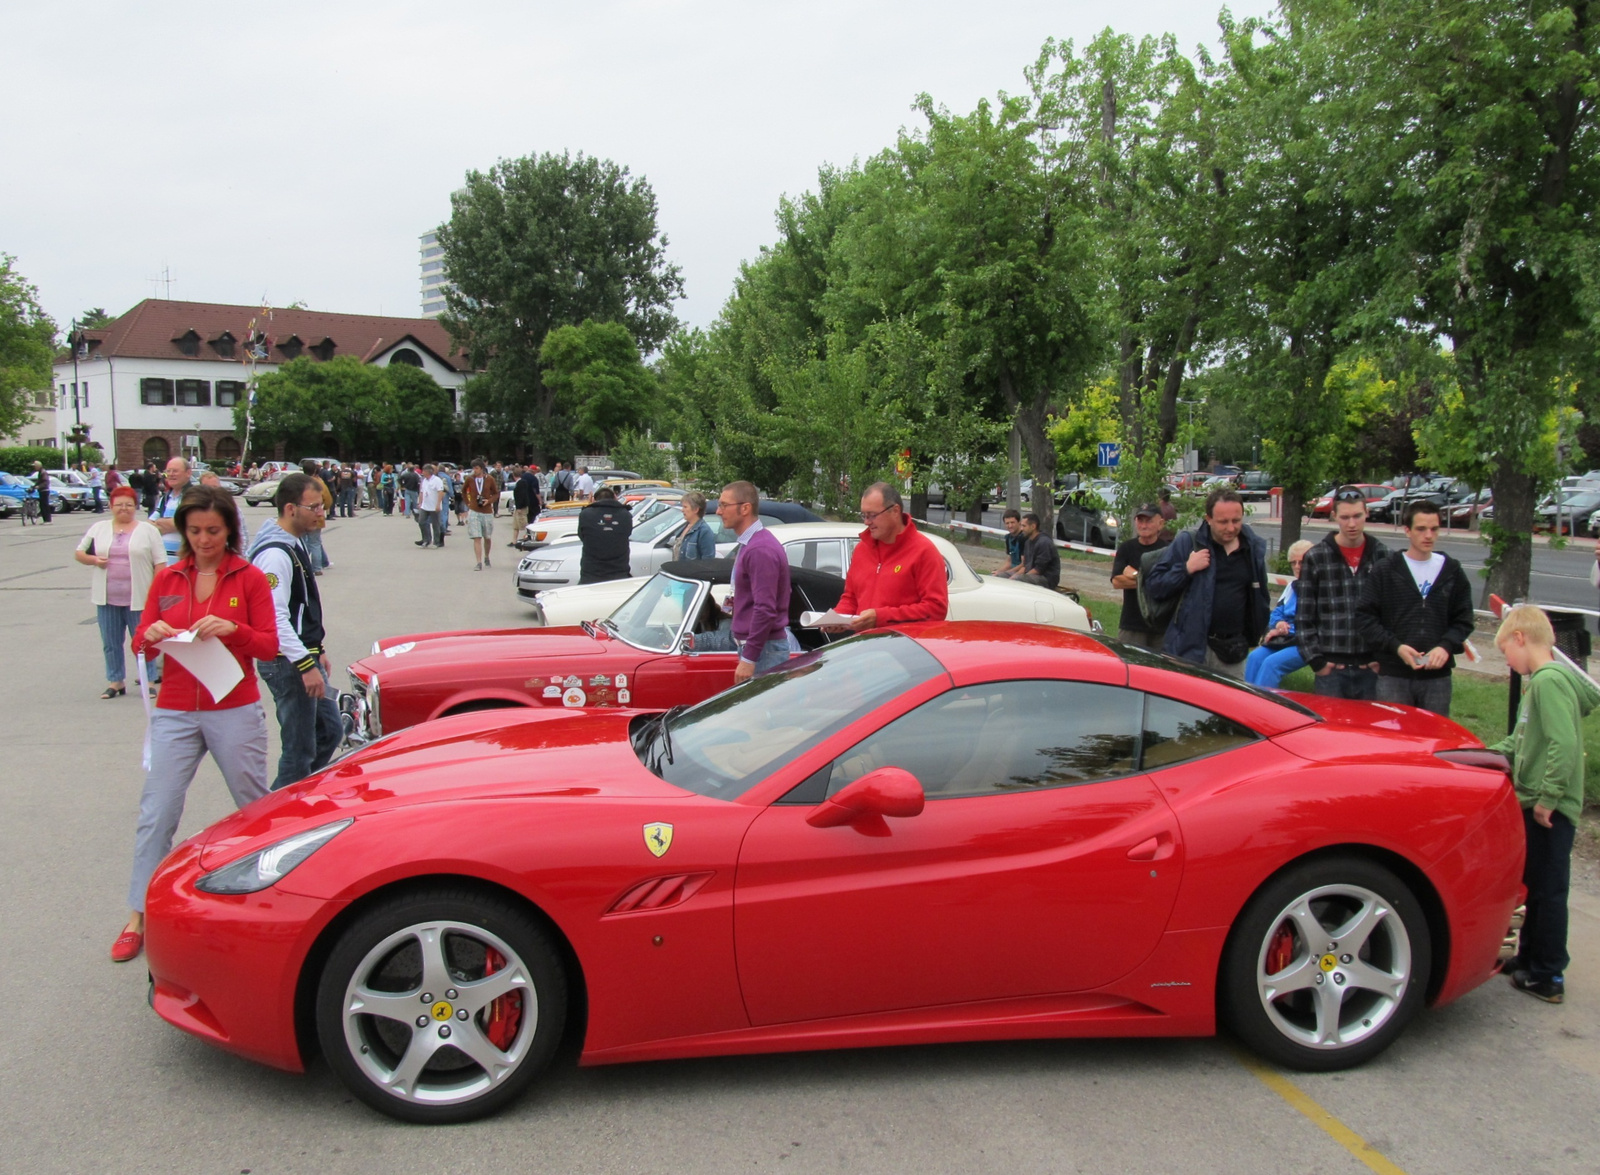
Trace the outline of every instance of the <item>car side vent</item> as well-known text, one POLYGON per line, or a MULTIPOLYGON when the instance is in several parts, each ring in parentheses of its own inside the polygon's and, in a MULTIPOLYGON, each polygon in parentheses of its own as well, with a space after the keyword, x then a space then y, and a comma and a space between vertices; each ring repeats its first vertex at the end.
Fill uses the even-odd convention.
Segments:
POLYGON ((613 904, 607 913, 612 914, 659 910, 679 904, 689 899, 714 876, 713 872, 682 874, 654 878, 638 883, 623 893, 613 904))
POLYGON ((1483 748, 1463 748, 1435 751, 1436 757, 1458 764, 1504 772, 1510 772, 1510 763, 1503 754, 1483 748))

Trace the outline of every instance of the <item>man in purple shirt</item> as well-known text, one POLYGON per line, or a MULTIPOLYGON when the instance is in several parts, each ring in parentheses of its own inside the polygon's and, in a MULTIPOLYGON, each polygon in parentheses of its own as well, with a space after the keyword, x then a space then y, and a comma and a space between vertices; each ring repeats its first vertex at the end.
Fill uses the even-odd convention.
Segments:
POLYGON ((740 481, 729 484, 720 494, 717 506, 723 525, 737 536, 738 548, 735 555, 732 602, 732 635, 741 652, 735 671, 735 685, 781 666, 789 657, 787 630, 790 596, 790 570, 786 552, 778 539, 765 529, 758 515, 759 493, 751 482, 740 481))

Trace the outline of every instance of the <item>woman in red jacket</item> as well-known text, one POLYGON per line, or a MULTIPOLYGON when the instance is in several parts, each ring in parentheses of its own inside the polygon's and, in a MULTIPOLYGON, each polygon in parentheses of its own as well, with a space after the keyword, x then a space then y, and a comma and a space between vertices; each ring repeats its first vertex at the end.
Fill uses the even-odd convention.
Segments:
POLYGON ((150 758, 140 809, 129 898, 132 914, 112 949, 113 961, 124 962, 137 956, 143 945, 145 893, 154 870, 169 851, 183 810, 186 792, 205 753, 211 753, 238 807, 267 794, 267 731, 252 662, 273 660, 278 650, 277 622, 270 590, 264 574, 241 556, 239 522, 232 495, 219 487, 195 486, 186 491, 173 517, 180 540, 177 562, 156 572, 133 643, 135 655, 185 630, 220 641, 239 663, 243 677, 223 698, 216 698, 173 656, 169 656, 149 730, 150 758))

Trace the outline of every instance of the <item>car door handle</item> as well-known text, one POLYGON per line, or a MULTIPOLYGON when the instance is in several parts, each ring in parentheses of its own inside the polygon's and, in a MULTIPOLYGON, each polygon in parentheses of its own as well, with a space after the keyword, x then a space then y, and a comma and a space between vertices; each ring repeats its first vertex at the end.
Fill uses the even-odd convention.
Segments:
POLYGON ((1171 857, 1175 851, 1175 845, 1173 839, 1169 833, 1164 832, 1148 838, 1128 851, 1127 858, 1133 861, 1160 861, 1171 857))

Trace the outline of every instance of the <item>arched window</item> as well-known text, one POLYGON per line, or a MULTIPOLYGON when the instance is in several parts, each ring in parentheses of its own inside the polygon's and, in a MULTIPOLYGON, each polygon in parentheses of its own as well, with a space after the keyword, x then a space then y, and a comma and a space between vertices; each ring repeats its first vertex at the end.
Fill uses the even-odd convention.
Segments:
POLYGON ((235 437, 228 436, 219 439, 216 443, 215 450, 215 456, 220 460, 233 460, 239 458, 242 453, 242 445, 235 437))
POLYGON ((391 364, 402 364, 420 368, 424 366, 421 356, 415 351, 409 348, 402 348, 393 353, 390 359, 391 364))
POLYGON ((146 463, 154 461, 159 465, 163 465, 170 459, 170 447, 166 438, 159 436, 152 436, 147 439, 143 447, 143 456, 146 463))

